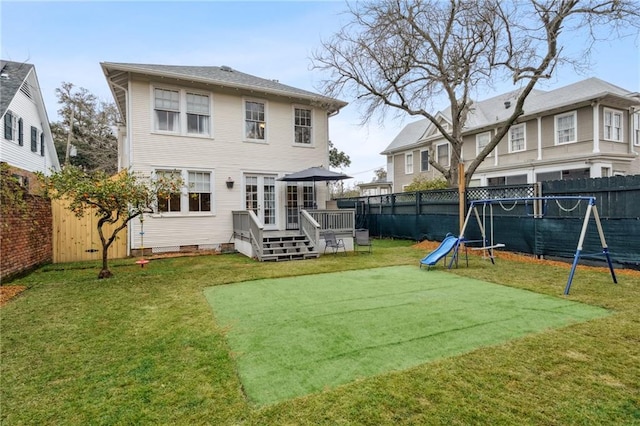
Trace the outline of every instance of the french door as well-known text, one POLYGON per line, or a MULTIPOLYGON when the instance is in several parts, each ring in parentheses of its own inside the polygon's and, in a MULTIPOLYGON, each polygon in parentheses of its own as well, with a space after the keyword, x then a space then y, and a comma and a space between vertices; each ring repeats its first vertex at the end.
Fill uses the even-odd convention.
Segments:
POLYGON ((314 191, 313 183, 308 182, 300 183, 291 182, 287 184, 286 193, 286 229, 299 229, 299 209, 314 209, 314 191))
POLYGON ((277 229, 277 225, 276 221, 277 217, 276 192, 276 176, 253 174, 247 174, 244 178, 244 187, 246 204, 245 206, 247 210, 252 210, 262 222, 266 229, 277 229))

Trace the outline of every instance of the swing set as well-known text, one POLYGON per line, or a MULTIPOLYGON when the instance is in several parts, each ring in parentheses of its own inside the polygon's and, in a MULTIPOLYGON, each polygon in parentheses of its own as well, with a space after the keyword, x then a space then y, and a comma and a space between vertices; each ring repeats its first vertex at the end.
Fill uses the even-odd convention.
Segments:
POLYGON ((494 265, 494 249, 505 247, 505 244, 494 242, 494 222, 493 207, 496 203, 505 211, 512 211, 518 203, 524 202, 528 215, 539 218, 545 215, 548 202, 554 201, 560 210, 567 212, 573 211, 583 202, 588 202, 573 262, 565 289, 563 294, 568 296, 579 259, 583 257, 605 256, 614 284, 617 280, 597 209, 595 197, 579 196, 550 196, 548 197, 540 197, 489 199, 471 201, 460 235, 453 250, 453 255, 449 264, 449 270, 455 261, 457 266, 460 245, 464 243, 465 253, 467 249, 482 251, 484 258, 488 257, 494 265), (592 254, 582 254, 583 246, 589 222, 592 214, 597 228, 603 252, 592 254), (473 215, 476 220, 481 236, 481 240, 469 240, 465 238, 465 232, 473 215), (573 200, 577 203, 571 208, 565 208, 560 203, 566 200, 573 200), (514 203, 510 207, 506 208, 505 204, 514 203), (472 246, 480 242, 481 246, 472 246), (529 206, 531 206, 532 213, 529 213, 529 206))

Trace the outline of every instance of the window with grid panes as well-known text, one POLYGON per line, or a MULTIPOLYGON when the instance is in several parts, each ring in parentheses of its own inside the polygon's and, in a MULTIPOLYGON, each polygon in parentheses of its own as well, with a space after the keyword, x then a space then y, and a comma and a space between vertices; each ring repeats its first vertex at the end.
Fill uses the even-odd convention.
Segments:
POLYGON ((574 112, 555 116, 555 136, 556 144, 569 143, 577 141, 576 134, 576 113, 574 112))
POLYGON ((192 93, 186 93, 187 109, 187 132, 194 134, 209 135, 210 108, 209 97, 210 96, 192 93))
POLYGON ((211 191, 210 172, 194 172, 190 171, 188 174, 189 190, 189 211, 211 211, 211 191))
POLYGON ((525 142, 525 127, 524 123, 519 125, 515 125, 510 128, 509 132, 510 152, 516 152, 525 150, 526 147, 525 142))
MULTIPOLYGON (((477 155, 487 146, 491 139, 491 133, 489 132, 485 132, 480 134, 476 135, 476 155, 477 155)), ((492 156, 490 152, 488 156, 492 156)))
POLYGON ((294 142, 301 144, 311 144, 311 137, 312 123, 311 116, 312 112, 310 109, 294 108, 294 142))
POLYGON ((606 109, 604 111, 604 139, 608 140, 617 141, 622 141, 622 112, 606 109))
POLYGON ((249 101, 245 101, 245 137, 248 139, 264 140, 266 127, 265 116, 265 105, 263 102, 249 101))
MULTIPOLYGON (((181 212, 181 194, 179 190, 168 194, 158 194, 158 212, 181 212)), ((174 180, 180 177, 180 172, 174 171, 157 171, 156 174, 157 178, 160 179, 174 180)))
POLYGON ((175 90, 171 90, 156 88, 154 92, 155 129, 162 131, 179 132, 180 99, 179 92, 175 90))
POLYGON ((405 156, 405 173, 408 174, 412 174, 413 172, 413 154, 411 153, 406 153, 405 156))
POLYGON ((437 160, 439 164, 445 167, 449 166, 449 145, 450 144, 446 143, 437 146, 437 160))
POLYGON ((420 152, 420 166, 421 164, 420 170, 421 172, 425 172, 429 170, 429 152, 428 150, 424 150, 420 152))

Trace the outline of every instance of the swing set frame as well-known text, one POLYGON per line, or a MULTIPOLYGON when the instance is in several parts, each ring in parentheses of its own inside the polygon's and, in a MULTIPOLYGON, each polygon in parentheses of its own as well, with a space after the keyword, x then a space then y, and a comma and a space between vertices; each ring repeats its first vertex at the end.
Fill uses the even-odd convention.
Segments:
POLYGON ((482 247, 471 247, 472 250, 483 250, 483 256, 487 255, 494 265, 494 249, 505 247, 504 244, 494 242, 494 229, 493 204, 499 204, 505 210, 510 211, 520 202, 525 202, 526 206, 530 201, 534 207, 534 212, 531 216, 537 218, 544 217, 547 201, 555 201, 560 209, 566 211, 572 211, 583 201, 588 202, 579 239, 567 283, 564 290, 564 295, 568 295, 570 290, 577 265, 581 256, 605 256, 613 281, 617 285, 617 280, 597 208, 595 197, 581 196, 549 196, 547 197, 501 198, 478 200, 473 200, 470 205, 450 262, 448 267, 451 268, 454 262, 457 264, 460 245, 465 243, 465 254, 467 247, 466 243, 473 243, 482 242, 482 247), (592 213, 596 225, 602 247, 602 252, 588 255, 582 253, 584 241, 592 213), (467 240, 464 236, 472 215, 474 216, 480 229, 482 240, 467 240), (570 209, 562 208, 559 202, 563 200, 577 200, 576 206, 570 209), (502 204, 514 202, 513 207, 506 209, 502 204), (478 210, 478 206, 482 206, 482 216, 478 210), (489 217, 489 222, 487 231, 487 212, 489 217))

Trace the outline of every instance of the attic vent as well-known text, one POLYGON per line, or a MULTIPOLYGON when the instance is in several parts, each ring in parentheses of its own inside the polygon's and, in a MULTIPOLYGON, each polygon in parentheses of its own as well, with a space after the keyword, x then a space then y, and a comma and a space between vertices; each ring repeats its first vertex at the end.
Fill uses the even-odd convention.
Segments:
POLYGON ((509 109, 511 105, 511 101, 505 101, 504 103, 505 109, 509 109))
POLYGON ((233 69, 231 67, 224 65, 219 68, 223 71, 229 72, 233 72, 233 69))
POLYGON ((20 91, 24 94, 30 99, 32 99, 31 89, 29 85, 25 82, 20 88, 20 91))

